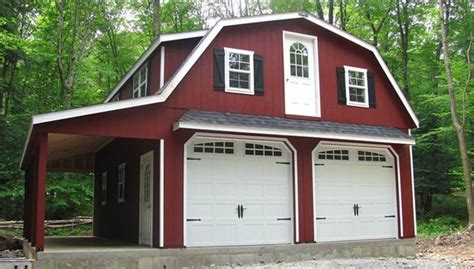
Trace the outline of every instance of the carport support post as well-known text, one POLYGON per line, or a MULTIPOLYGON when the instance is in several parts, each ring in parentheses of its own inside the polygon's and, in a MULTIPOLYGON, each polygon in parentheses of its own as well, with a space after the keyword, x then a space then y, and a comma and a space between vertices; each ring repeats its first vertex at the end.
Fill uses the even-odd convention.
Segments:
POLYGON ((44 250, 44 235, 45 203, 46 182, 47 172, 47 155, 48 133, 40 133, 38 140, 38 152, 36 166, 37 164, 37 172, 36 176, 37 186, 36 190, 34 190, 36 193, 36 201, 31 201, 36 203, 35 212, 33 212, 35 220, 34 246, 35 246, 37 251, 41 251, 44 250))

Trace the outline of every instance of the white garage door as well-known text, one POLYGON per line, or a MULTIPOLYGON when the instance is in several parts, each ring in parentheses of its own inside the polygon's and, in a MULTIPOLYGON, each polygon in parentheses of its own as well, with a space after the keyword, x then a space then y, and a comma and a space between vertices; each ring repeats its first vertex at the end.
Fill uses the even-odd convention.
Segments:
POLYGON ((329 241, 391 238, 397 238, 396 174, 394 160, 391 154, 384 149, 339 147, 335 146, 319 146, 314 155, 315 221, 316 242, 329 241))
POLYGON ((187 246, 209 246, 293 243, 293 207, 292 166, 291 155, 281 143, 263 143, 226 140, 222 141, 200 139, 194 141, 187 146, 186 175, 187 186, 186 197, 186 234, 187 246))

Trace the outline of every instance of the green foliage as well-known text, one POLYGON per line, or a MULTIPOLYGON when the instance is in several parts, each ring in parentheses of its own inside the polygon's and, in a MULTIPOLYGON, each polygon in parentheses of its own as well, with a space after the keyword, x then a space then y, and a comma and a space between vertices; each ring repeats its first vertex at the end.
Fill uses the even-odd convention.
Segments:
POLYGON ((465 227, 466 223, 462 222, 458 219, 454 217, 450 216, 443 216, 439 217, 426 220, 420 221, 417 226, 418 236, 422 238, 431 237, 435 237, 441 234, 453 233, 461 230, 465 227))

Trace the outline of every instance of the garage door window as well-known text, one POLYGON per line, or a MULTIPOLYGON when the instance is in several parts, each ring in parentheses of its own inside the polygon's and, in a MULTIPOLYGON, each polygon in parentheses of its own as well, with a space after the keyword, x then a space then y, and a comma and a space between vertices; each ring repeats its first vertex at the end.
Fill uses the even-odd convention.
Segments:
POLYGON ((365 151, 358 151, 358 160, 360 161, 379 162, 384 162, 386 161, 386 157, 385 155, 373 152, 365 151))
POLYGON ((207 153, 228 154, 233 154, 234 152, 234 143, 232 142, 206 142, 208 143, 203 143, 195 144, 194 147, 194 152, 197 153, 207 153))
POLYGON ((324 151, 318 152, 318 159, 323 160, 349 160, 349 154, 348 150, 327 150, 329 151, 324 151))
POLYGON ((264 145, 258 144, 246 143, 245 146, 245 154, 247 155, 262 156, 278 156, 276 157, 282 156, 282 150, 279 148, 264 145))

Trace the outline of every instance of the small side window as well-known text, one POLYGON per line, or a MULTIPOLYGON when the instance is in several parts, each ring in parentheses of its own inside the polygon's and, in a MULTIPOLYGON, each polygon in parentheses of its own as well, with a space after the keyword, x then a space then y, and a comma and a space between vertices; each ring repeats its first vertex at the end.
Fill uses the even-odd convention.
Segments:
POLYGON ((125 163, 122 164, 118 166, 118 203, 124 202, 125 200, 125 184, 126 174, 125 167, 125 163))
POLYGON ((107 201, 107 173, 106 171, 102 173, 101 178, 101 203, 102 205, 106 205, 107 201))
POLYGON ((363 107, 369 107, 368 93, 367 70, 365 69, 347 66, 344 66, 345 72, 345 77, 346 95, 347 105, 363 107))
POLYGON ((139 69, 133 77, 132 93, 132 97, 135 98, 143 97, 147 95, 148 67, 146 63, 145 62, 144 66, 139 69))

